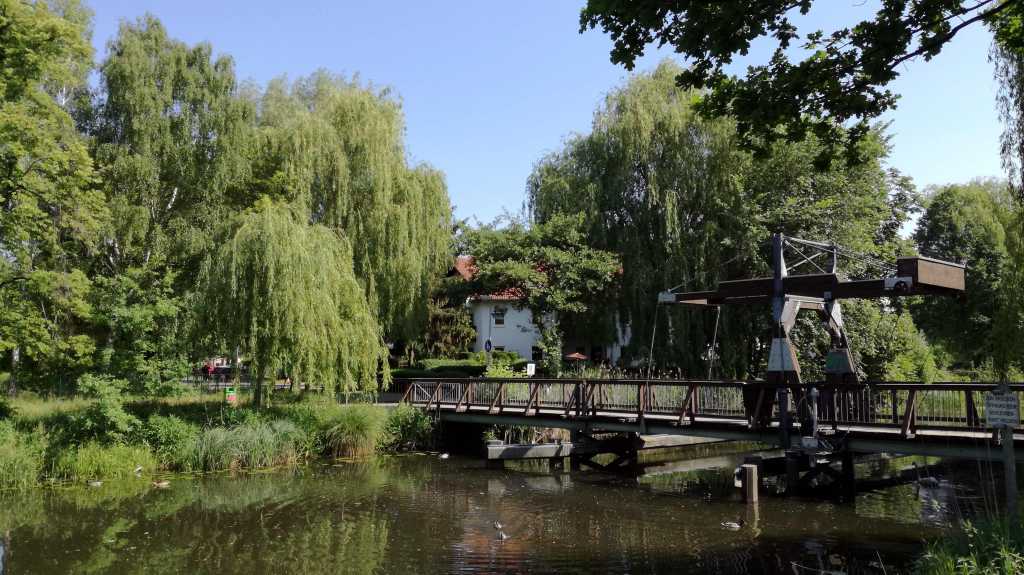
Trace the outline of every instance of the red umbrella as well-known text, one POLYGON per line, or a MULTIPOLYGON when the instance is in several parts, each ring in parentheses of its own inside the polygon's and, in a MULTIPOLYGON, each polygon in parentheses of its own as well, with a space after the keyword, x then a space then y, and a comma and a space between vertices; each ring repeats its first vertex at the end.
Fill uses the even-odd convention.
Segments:
POLYGON ((564 356, 564 359, 571 361, 582 361, 587 359, 586 356, 578 352, 575 352, 564 356))

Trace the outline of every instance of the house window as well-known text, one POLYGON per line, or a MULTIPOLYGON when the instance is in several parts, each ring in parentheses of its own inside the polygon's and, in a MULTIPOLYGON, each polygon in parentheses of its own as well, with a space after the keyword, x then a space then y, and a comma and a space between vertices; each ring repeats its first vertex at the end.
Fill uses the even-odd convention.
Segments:
POLYGON ((505 325, 506 308, 495 308, 492 314, 494 321, 494 326, 501 327, 505 325))
POLYGON ((543 352, 541 348, 534 345, 531 349, 531 359, 534 361, 541 361, 543 358, 543 352))

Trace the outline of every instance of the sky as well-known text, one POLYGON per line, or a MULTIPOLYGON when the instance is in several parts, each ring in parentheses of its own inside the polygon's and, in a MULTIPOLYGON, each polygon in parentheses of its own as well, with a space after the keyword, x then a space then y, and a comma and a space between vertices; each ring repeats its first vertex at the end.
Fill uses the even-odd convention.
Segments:
MULTIPOLYGON (((609 62, 610 39, 598 29, 579 34, 579 13, 584 0, 522 0, 515 2, 440 1, 352 2, 313 0, 299 2, 202 0, 86 0, 94 11, 94 43, 101 58, 121 21, 131 21, 148 12, 161 19, 171 35, 189 44, 208 41, 217 53, 233 57, 238 78, 262 84, 281 75, 295 79, 321 68, 392 88, 401 98, 406 119, 406 147, 412 163, 425 162, 445 172, 456 216, 487 222, 506 211, 517 212, 524 206, 526 180, 538 159, 559 149, 568 135, 589 132, 593 114, 607 92, 627 81, 628 71, 609 62)), ((1001 175, 998 151, 999 123, 994 107, 995 86, 987 57, 991 39, 985 29, 973 25, 964 30, 936 59, 907 63, 891 88, 902 96, 897 110, 888 114, 893 148, 888 164, 913 178, 919 188, 1001 175)), ((814 11, 797 24, 828 31, 870 17, 878 0, 819 0, 814 11)), ((767 45, 757 44, 747 60, 738 61, 730 70, 741 74, 747 64, 764 61, 770 54, 767 45)), ((649 52, 638 62, 637 71, 651 70, 670 51, 649 52)))

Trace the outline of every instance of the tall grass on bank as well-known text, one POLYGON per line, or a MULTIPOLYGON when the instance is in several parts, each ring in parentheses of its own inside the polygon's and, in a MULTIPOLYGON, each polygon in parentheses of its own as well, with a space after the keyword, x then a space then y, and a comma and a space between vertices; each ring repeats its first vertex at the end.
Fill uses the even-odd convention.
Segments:
POLYGON ((228 469, 254 469, 294 463, 305 457, 306 436, 302 430, 289 421, 278 421, 246 423, 232 428, 215 427, 203 430, 195 442, 192 450, 180 463, 181 469, 189 471, 208 471, 228 469))
POLYGON ((0 489, 22 489, 35 485, 41 476, 46 446, 45 440, 41 431, 30 433, 19 433, 9 421, 0 421, 0 489))
POLYGON ((116 479, 134 477, 137 469, 141 467, 140 473, 151 473, 158 468, 158 461, 145 445, 124 445, 120 444, 106 445, 93 442, 81 446, 65 449, 58 454, 53 464, 52 476, 57 479, 80 481, 99 479, 116 479))
POLYGON ((387 412, 380 407, 368 405, 352 405, 339 410, 331 421, 332 425, 327 429, 324 435, 324 444, 327 454, 336 457, 349 457, 369 455, 375 452, 382 437, 387 419, 387 412))
POLYGON ((1024 530, 1019 521, 986 521, 973 524, 967 521, 963 526, 963 533, 940 540, 930 545, 926 553, 918 562, 915 569, 916 575, 1013 575, 1024 573, 1024 530))
POLYGON ((140 465, 143 475, 160 469, 186 472, 261 468, 296 463, 312 457, 349 457, 396 451, 427 448, 432 441, 433 423, 428 415, 408 405, 392 410, 369 404, 341 405, 331 396, 310 395, 263 410, 227 407, 206 395, 121 403, 99 399, 85 400, 41 399, 28 394, 11 402, 13 413, 0 420, 0 489, 21 488, 52 480, 84 481, 130 477, 140 465))

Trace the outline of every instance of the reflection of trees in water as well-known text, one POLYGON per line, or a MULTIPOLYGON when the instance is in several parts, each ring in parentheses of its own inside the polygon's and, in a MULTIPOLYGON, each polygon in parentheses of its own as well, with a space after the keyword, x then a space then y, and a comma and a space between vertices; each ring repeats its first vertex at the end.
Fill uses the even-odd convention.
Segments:
POLYGON ((386 459, 374 459, 332 467, 311 467, 230 477, 171 477, 171 489, 153 490, 147 481, 106 482, 101 488, 74 486, 51 490, 30 490, 0 498, 0 528, 14 531, 13 539, 37 546, 20 554, 8 553, 17 571, 94 573, 99 572, 182 572, 216 570, 226 573, 285 572, 370 572, 380 565, 386 552, 390 518, 378 500, 389 490, 404 492, 417 489, 430 472, 409 462, 386 459))

